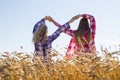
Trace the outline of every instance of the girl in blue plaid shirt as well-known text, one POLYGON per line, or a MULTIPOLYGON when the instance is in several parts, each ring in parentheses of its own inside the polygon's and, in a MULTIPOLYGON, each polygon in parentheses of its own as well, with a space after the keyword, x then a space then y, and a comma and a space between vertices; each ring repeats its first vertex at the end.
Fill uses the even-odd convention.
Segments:
POLYGON ((70 28, 68 24, 67 23, 64 25, 63 25, 56 30, 52 35, 48 35, 48 28, 45 23, 45 20, 47 20, 51 22, 52 22, 50 15, 49 18, 47 15, 46 17, 42 19, 38 22, 36 23, 33 29, 33 40, 35 49, 35 53, 34 56, 43 56, 44 60, 45 59, 47 54, 50 54, 50 51, 52 47, 52 43, 60 34, 62 32, 70 28))

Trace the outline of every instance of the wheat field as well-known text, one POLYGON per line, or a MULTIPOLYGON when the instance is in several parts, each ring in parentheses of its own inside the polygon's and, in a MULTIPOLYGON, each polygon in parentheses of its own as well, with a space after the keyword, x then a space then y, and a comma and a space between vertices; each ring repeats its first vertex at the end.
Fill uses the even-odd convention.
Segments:
MULTIPOLYGON (((102 55, 103 53, 104 57, 99 57, 98 55, 94 55, 94 56, 89 54, 83 55, 85 56, 80 55, 75 58, 71 59, 72 60, 67 60, 63 58, 62 60, 51 61, 46 63, 44 63, 40 57, 36 57, 34 58, 34 62, 31 60, 33 59, 32 55, 28 54, 29 53, 11 52, 12 53, 6 52, 0 54, 2 54, 0 60, 0 80, 120 80, 120 65, 118 57, 120 53, 120 51, 112 52, 107 51, 102 49, 102 55), (116 55, 118 56, 113 56, 116 55)), ((56 52, 53 56, 57 56, 58 53, 56 52)))

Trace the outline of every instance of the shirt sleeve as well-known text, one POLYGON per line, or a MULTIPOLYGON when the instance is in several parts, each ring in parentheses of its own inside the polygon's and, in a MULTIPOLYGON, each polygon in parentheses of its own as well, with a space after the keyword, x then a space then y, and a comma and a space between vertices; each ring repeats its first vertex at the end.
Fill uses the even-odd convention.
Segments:
POLYGON ((92 34, 95 34, 96 28, 96 22, 94 16, 87 14, 83 14, 82 17, 87 18, 90 20, 90 26, 92 34))
MULTIPOLYGON (((63 31, 64 33, 69 35, 70 36, 74 36, 74 34, 75 30, 73 30, 69 28, 70 29, 66 29, 63 31)), ((57 27, 61 27, 62 25, 58 24, 60 23, 55 22, 54 23, 57 27)), ((68 24, 66 25, 70 26, 69 23, 67 23, 63 25, 65 25, 68 24)))
POLYGON ((94 44, 94 40, 96 31, 96 22, 94 16, 87 14, 83 14, 82 16, 89 19, 90 21, 90 29, 92 33, 92 39, 90 43, 90 45, 93 45, 94 44))
POLYGON ((43 19, 41 19, 41 20, 37 22, 34 26, 33 31, 33 35, 35 32, 41 24, 45 24, 45 20, 43 19))
POLYGON ((50 37, 49 42, 51 42, 57 38, 60 34, 62 32, 65 30, 69 29, 70 27, 68 23, 65 24, 61 26, 50 36, 48 37, 50 37))

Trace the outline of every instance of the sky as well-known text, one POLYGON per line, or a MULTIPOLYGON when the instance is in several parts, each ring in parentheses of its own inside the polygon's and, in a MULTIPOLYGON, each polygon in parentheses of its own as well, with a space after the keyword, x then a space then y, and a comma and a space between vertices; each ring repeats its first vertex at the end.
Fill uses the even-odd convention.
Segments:
MULTIPOLYGON (((61 24, 64 24, 74 16, 78 14, 82 14, 85 13, 90 14, 94 16, 96 20, 96 33, 95 40, 97 51, 98 49, 99 52, 101 47, 110 49, 111 51, 119 50, 120 44, 120 20, 120 11, 119 7, 120 0, 0 0, 0 53, 5 52, 12 52, 16 51, 21 52, 30 52, 30 53, 34 51, 34 46, 32 40, 32 31, 34 24, 46 16, 51 16, 55 20, 61 24)), ((54 48, 60 52, 63 51, 63 55, 66 50, 67 49, 65 49, 69 43, 71 37, 63 33, 53 42, 53 48, 54 48)), ((57 28, 54 24, 51 23, 46 21, 47 27, 48 25, 49 35, 53 33, 57 28)), ((77 29, 79 19, 70 24, 72 29, 77 29)))

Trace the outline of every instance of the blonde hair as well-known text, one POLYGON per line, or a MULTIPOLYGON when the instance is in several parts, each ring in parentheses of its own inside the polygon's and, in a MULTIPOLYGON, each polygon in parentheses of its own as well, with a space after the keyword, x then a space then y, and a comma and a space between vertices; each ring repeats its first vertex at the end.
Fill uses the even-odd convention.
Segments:
POLYGON ((47 39, 47 26, 45 24, 41 24, 43 25, 40 25, 33 35, 33 37, 32 41, 35 43, 40 41, 42 41, 40 42, 44 44, 47 39))

